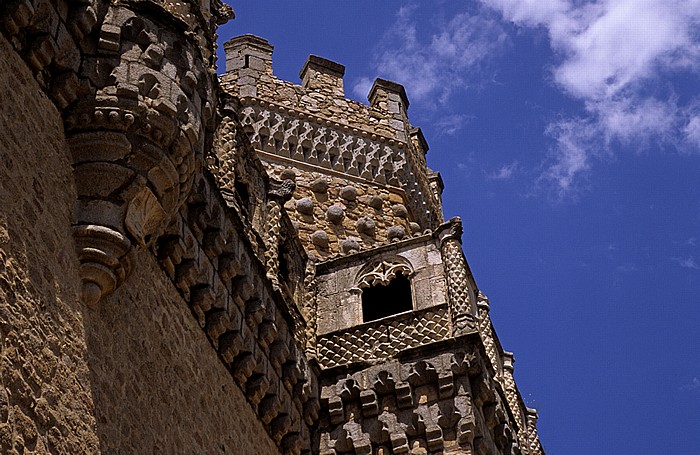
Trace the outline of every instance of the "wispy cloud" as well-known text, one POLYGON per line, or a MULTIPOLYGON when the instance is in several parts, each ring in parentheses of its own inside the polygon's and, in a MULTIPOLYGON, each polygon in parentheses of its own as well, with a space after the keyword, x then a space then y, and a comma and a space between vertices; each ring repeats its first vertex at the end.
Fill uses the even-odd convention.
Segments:
POLYGON ((679 107, 673 77, 683 72, 697 78, 700 59, 700 35, 696 32, 700 19, 700 0, 605 0, 595 1, 567 0, 480 0, 484 4, 500 12, 505 19, 523 27, 545 29, 558 60, 551 68, 551 79, 565 93, 582 102, 585 115, 560 119, 549 126, 547 132, 553 139, 552 153, 539 182, 553 184, 559 197, 563 197, 577 191, 580 179, 590 171, 593 162, 611 153, 615 146, 633 146, 638 150, 655 144, 668 145, 684 151, 700 151, 700 116, 694 99, 679 107))
MULTIPOLYGON (((421 17, 418 3, 399 8, 395 21, 376 48, 373 65, 377 76, 395 81, 404 85, 411 101, 422 104, 424 108, 438 108, 446 105, 455 91, 464 89, 472 84, 480 84, 484 81, 480 69, 491 57, 501 49, 508 38, 495 14, 483 8, 456 14, 439 26, 437 32, 427 35, 421 34, 420 26, 427 18, 421 17)), ((465 124, 466 116, 458 114, 441 118, 442 123, 451 122, 445 130, 445 134, 451 134, 465 124)), ((366 96, 370 82, 375 77, 362 77, 353 84, 353 93, 361 97, 366 96)))
POLYGON ((695 247, 698 245, 698 239, 695 237, 691 237, 687 239, 685 243, 690 246, 695 247))
POLYGON ((633 264, 623 264, 619 265, 614 269, 618 272, 625 273, 630 273, 635 272, 639 270, 637 266, 633 264))
POLYGON ((465 126, 471 118, 465 114, 450 114, 441 117, 435 121, 434 125, 439 135, 446 135, 450 136, 455 134, 465 126))
POLYGON ((671 259, 683 268, 694 269, 700 269, 700 267, 697 263, 694 257, 690 256, 686 258, 675 257, 671 259))
POLYGON ((486 174, 486 178, 490 180, 508 180, 513 177, 518 170, 519 166, 517 161, 514 161, 509 164, 504 165, 497 169, 496 171, 486 174))
POLYGON ((685 385, 681 386, 680 390, 683 391, 700 391, 700 380, 698 377, 694 377, 691 381, 691 382, 685 385))
POLYGON ((697 84, 700 80, 700 0, 476 0, 465 2, 461 10, 444 20, 433 10, 428 14, 423 5, 415 2, 400 8, 392 25, 374 50, 374 73, 354 81, 353 93, 365 97, 375 76, 391 79, 404 85, 412 102, 420 104, 423 112, 433 110, 432 123, 440 134, 456 134, 469 118, 449 104, 461 90, 490 83, 489 67, 511 42, 507 32, 511 23, 521 28, 544 30, 553 53, 549 65, 541 70, 543 79, 580 104, 576 115, 565 113, 550 123, 544 132, 550 139, 551 146, 542 162, 537 187, 549 191, 558 198, 568 198, 585 188, 586 177, 593 174, 595 167, 622 149, 641 151, 657 146, 689 153, 700 153, 700 95, 688 96, 681 80, 697 84), (437 26, 435 33, 425 31, 434 27, 420 27, 427 22, 437 26))

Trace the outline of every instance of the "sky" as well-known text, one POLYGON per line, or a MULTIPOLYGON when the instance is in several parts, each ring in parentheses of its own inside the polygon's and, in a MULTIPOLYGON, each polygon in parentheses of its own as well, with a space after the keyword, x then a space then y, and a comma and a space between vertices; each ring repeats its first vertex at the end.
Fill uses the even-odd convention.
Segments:
POLYGON ((515 377, 526 404, 539 410, 539 435, 547 455, 700 454, 700 0, 444 0, 417 2, 362 0, 272 2, 265 0, 229 1, 238 17, 220 29, 220 66, 224 69, 223 40, 248 32, 265 38, 274 45, 273 68, 279 78, 299 83, 298 73, 310 53, 344 64, 346 96, 364 103, 373 79, 380 77, 401 83, 407 91, 411 124, 421 127, 429 143, 428 166, 440 172, 446 185, 443 196, 445 217, 461 216, 464 223, 463 249, 479 287, 490 299, 492 320, 504 348, 516 353, 515 377))

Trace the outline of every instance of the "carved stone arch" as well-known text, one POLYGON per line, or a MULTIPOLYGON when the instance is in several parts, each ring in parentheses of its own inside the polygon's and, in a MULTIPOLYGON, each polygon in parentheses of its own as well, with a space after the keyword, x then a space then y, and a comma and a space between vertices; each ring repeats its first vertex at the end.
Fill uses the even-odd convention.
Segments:
POLYGON ((415 308, 413 297, 414 293, 411 279, 415 273, 409 261, 403 257, 391 255, 379 258, 362 268, 356 277, 355 288, 360 296, 362 303, 362 318, 364 322, 370 322, 410 311, 415 308))
POLYGON ((357 287, 361 289, 377 285, 386 285, 399 274, 404 276, 409 279, 413 277, 414 271, 410 262, 401 256, 393 255, 391 256, 385 256, 378 259, 363 267, 358 273, 355 282, 357 287))

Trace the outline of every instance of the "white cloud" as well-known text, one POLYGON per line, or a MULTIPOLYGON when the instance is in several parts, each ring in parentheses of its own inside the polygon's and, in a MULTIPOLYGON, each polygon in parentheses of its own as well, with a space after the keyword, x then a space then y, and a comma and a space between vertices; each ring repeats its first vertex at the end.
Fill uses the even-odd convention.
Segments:
POLYGON ((454 135, 466 125, 470 119, 468 115, 462 114, 450 114, 439 118, 434 124, 434 128, 435 127, 439 135, 454 135))
MULTIPOLYGON (((538 184, 551 188, 556 199, 562 199, 571 195, 575 188, 574 184, 577 176, 590 168, 590 156, 596 152, 589 146, 597 138, 597 125, 593 122, 578 118, 580 119, 564 119, 550 124, 546 133, 554 139, 555 144, 551 152, 551 159, 546 169, 539 177, 538 184)), ((598 152, 603 151, 598 148, 598 152)))
POLYGON ((486 175, 487 178, 491 180, 507 180, 513 177, 513 175, 517 172, 518 168, 518 161, 513 161, 512 163, 502 166, 497 170, 493 172, 486 175))
POLYGON ((673 76, 685 71, 697 78, 700 59, 700 37, 696 29, 700 21, 700 0, 514 0, 480 0, 484 4, 500 12, 505 19, 523 27, 542 27, 548 32, 550 44, 559 59, 551 69, 552 80, 563 92, 583 102, 585 116, 577 118, 565 118, 551 124, 547 130, 556 143, 551 158, 539 181, 553 182, 559 195, 563 196, 576 189, 578 179, 590 170, 592 161, 610 153, 614 144, 642 148, 652 144, 674 144, 685 150, 700 150, 700 116, 691 106, 679 107, 676 100, 673 76), (659 90, 667 92, 665 96, 659 95, 659 90))
MULTIPOLYGON (((427 107, 435 107, 444 106, 449 100, 454 91, 463 89, 473 83, 481 83, 478 69, 496 52, 500 49, 508 38, 494 14, 483 10, 473 13, 467 12, 456 14, 448 21, 442 24, 437 32, 426 36, 421 35, 419 27, 426 19, 419 16, 418 5, 413 4, 399 8, 395 22, 385 35, 376 50, 374 61, 377 76, 397 82, 405 86, 410 101, 420 103, 427 107)), ((366 96, 369 78, 361 78, 353 87, 353 93, 358 96, 366 96)))
MULTIPOLYGON (((468 0, 459 12, 440 22, 439 12, 425 13, 423 4, 413 3, 400 8, 393 23, 374 51, 375 75, 404 84, 411 101, 420 104, 423 111, 448 110, 448 115, 432 115, 439 134, 455 134, 469 119, 463 114, 451 114, 449 103, 456 92, 491 81, 485 69, 510 41, 503 20, 519 27, 540 29, 546 32, 553 54, 550 66, 543 68, 543 77, 564 93, 581 104, 578 115, 564 115, 550 124, 545 132, 551 139, 552 146, 537 182, 540 187, 546 186, 562 199, 577 193, 597 162, 611 156, 619 147, 640 151, 656 145, 686 152, 700 153, 700 94, 689 97, 675 77, 680 75, 693 83, 700 81, 700 0, 476 0, 481 6, 468 0), (435 23, 438 31, 428 32, 435 23)), ((374 77, 362 77, 353 86, 353 93, 365 97, 374 77)))
POLYGON ((700 390, 700 380, 698 377, 694 377, 691 381, 691 382, 681 387, 681 391, 695 391, 700 390))
POLYGON ((685 140, 688 145, 696 150, 700 148, 700 115, 691 115, 687 120, 683 128, 683 132, 685 140))
POLYGON ((680 266, 683 268, 696 269, 700 269, 700 267, 695 260, 694 257, 690 256, 691 257, 683 258, 678 258, 680 257, 671 258, 680 266))

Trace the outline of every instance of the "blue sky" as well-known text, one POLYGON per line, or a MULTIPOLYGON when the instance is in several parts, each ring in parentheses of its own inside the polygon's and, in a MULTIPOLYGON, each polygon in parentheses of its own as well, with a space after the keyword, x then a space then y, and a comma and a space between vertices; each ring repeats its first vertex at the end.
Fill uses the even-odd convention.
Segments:
POLYGON ((309 54, 319 55, 346 65, 346 96, 364 102, 372 80, 378 76, 404 84, 411 103, 409 114, 413 124, 422 128, 430 146, 428 162, 445 180, 444 206, 446 218, 459 214, 465 223, 464 250, 480 288, 490 297, 494 323, 504 348, 516 352, 515 378, 528 405, 538 408, 540 438, 549 455, 634 454, 700 454, 700 67, 700 0, 491 0, 415 2, 354 0, 277 2, 250 0, 231 3, 238 17, 220 30, 221 41, 246 32, 262 36, 275 45, 273 64, 277 77, 298 82, 298 72, 309 54))

